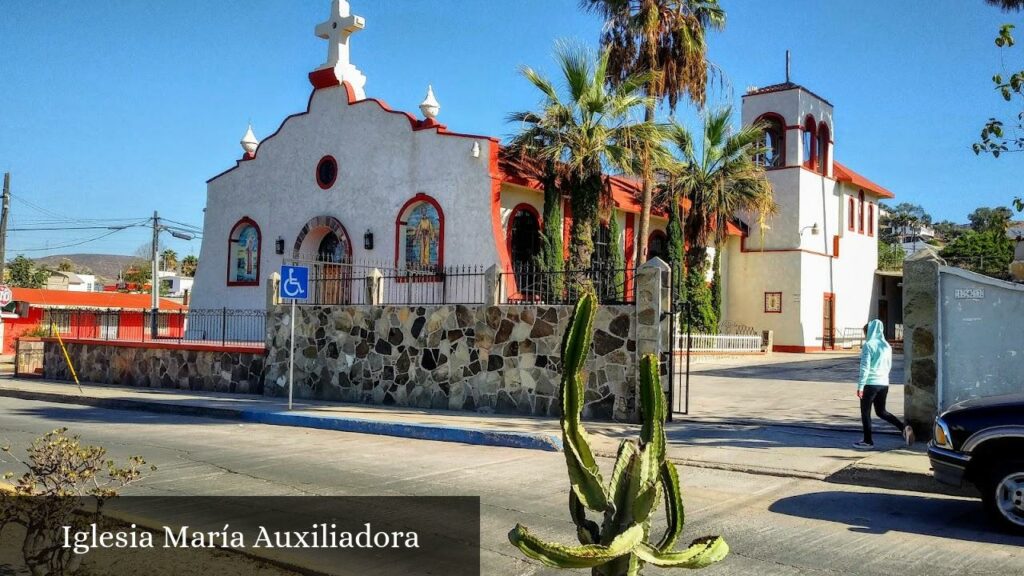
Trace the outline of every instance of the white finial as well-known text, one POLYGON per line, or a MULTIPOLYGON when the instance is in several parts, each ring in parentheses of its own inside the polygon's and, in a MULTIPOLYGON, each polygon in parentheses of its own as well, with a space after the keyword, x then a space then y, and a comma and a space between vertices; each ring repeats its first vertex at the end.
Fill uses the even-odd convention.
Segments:
POLYGON ((351 63, 349 42, 351 35, 365 28, 365 19, 351 14, 349 2, 345 0, 333 0, 330 18, 316 26, 315 33, 317 37, 328 40, 328 58, 317 70, 334 69, 339 81, 348 82, 356 91, 359 98, 366 97, 362 93, 366 79, 358 69, 351 63))
POLYGON ((259 143, 254 134, 251 123, 248 126, 247 131, 240 142, 241 146, 248 156, 254 156, 259 143))
POLYGON ((435 120, 440 110, 440 105, 435 96, 431 85, 428 85, 428 91, 424 101, 420 105, 419 107, 425 117, 430 120, 435 120))

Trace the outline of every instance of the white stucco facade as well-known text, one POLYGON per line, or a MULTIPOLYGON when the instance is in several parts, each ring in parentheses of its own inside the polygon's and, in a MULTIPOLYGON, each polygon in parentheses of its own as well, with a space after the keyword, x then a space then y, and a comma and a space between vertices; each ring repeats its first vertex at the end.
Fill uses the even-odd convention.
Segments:
MULTIPOLYGON (((422 117, 392 110, 380 101, 363 96, 365 79, 350 61, 350 39, 367 24, 352 13, 346 2, 334 0, 330 18, 316 29, 330 46, 328 61, 309 75, 313 88, 306 110, 286 118, 275 132, 260 141, 250 128, 240 142, 245 154, 236 166, 208 181, 203 240, 191 305, 198 309, 259 309, 267 305, 268 279, 286 262, 348 263, 357 282, 363 275, 354 268, 365 265, 399 273, 409 265, 408 246, 414 229, 412 210, 421 205, 436 211, 439 221, 425 233, 437 241, 429 271, 452 265, 506 270, 532 259, 523 252, 534 236, 512 236, 517 208, 536 218, 536 225, 521 219, 516 230, 539 230, 545 201, 540 184, 500 162, 498 138, 452 133, 435 119, 442 108, 431 86, 421 107, 422 117), (333 235, 339 239, 332 249, 338 259, 322 260, 324 245, 333 235)), ((873 291, 877 256, 878 200, 893 195, 833 159, 836 137, 832 104, 804 88, 788 83, 749 92, 743 99, 742 121, 747 124, 770 118, 778 127, 778 162, 767 171, 780 210, 762 234, 753 215, 738 215, 748 229, 744 237, 732 223, 721 254, 722 322, 774 331, 777 350, 819 351, 835 337, 859 328, 879 311, 873 291), (825 308, 832 304, 832 331, 827 330, 825 308)), ((640 183, 628 178, 610 177, 612 215, 621 233, 608 244, 632 264, 639 245, 640 183)), ((650 234, 663 234, 668 221, 656 209, 650 221, 650 234)), ((563 240, 568 237, 572 214, 564 198, 563 240)), ((432 290, 429 279, 404 286, 402 291, 432 290)), ((362 288, 354 283, 346 296, 331 303, 359 303, 363 300, 348 297, 362 288)))
POLYGON ((328 228, 314 225, 297 245, 302 229, 319 217, 335 218, 345 228, 352 262, 396 260, 396 224, 402 208, 422 194, 439 204, 445 229, 441 240, 444 261, 462 264, 499 261, 491 219, 492 183, 490 160, 497 144, 490 138, 446 134, 442 128, 414 129, 415 118, 391 111, 375 100, 352 101, 344 85, 314 90, 307 112, 287 118, 278 131, 260 144, 254 158, 240 161, 236 167, 208 182, 203 241, 192 306, 199 308, 260 308, 266 305, 266 279, 287 260, 316 258, 316 247, 328 228), (253 285, 229 286, 228 244, 233 227, 245 218, 254 221, 260 231, 259 282, 253 285), (319 161, 328 155, 336 159, 338 167, 337 181, 325 191, 317 182, 316 171, 319 161), (373 233, 373 249, 364 249, 364 235, 373 233), (284 254, 276 254, 275 241, 283 238, 284 254), (474 156, 474 144, 482 151, 474 156))
POLYGON ((826 333, 826 308, 832 306, 832 334, 839 347, 845 335, 854 335, 878 312, 873 291, 877 264, 878 200, 892 194, 833 161, 836 134, 831 104, 797 85, 781 85, 744 96, 743 120, 746 124, 774 115, 783 119, 785 130, 783 165, 767 170, 779 209, 762 238, 753 216, 744 217, 751 230, 747 238, 730 238, 723 255, 723 321, 750 326, 760 330, 773 330, 776 350, 813 352, 833 345, 826 333), (821 141, 814 135, 813 162, 809 160, 803 134, 811 124, 819 131, 827 126, 828 141, 822 169, 822 157, 816 153, 821 141))

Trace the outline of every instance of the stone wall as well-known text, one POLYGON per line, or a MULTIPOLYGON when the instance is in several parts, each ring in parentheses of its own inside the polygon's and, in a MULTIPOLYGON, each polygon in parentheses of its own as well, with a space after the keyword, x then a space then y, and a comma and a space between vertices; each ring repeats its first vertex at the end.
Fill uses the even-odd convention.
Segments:
MULTIPOLYGON (((262 349, 253 350, 175 345, 64 341, 80 381, 117 385, 201 391, 259 394, 264 392, 265 357, 262 349)), ((60 346, 56 341, 46 340, 44 355, 44 377, 50 379, 73 380, 60 346)))
POLYGON ((904 412, 905 416, 919 438, 930 438, 937 405, 937 361, 936 348, 938 329, 937 309, 939 260, 927 251, 922 251, 904 263, 903 294, 905 386, 904 391, 904 412))
MULTIPOLYGON (((547 416, 557 416, 561 369, 559 353, 561 339, 573 309, 569 306, 433 305, 429 306, 299 306, 297 310, 294 395, 299 398, 430 408, 547 416)), ((595 324, 592 352, 586 366, 585 416, 596 419, 636 420, 636 310, 635 306, 599 306, 595 324)), ((268 313, 268 363, 266 395, 287 395, 291 307, 277 305, 268 313)))

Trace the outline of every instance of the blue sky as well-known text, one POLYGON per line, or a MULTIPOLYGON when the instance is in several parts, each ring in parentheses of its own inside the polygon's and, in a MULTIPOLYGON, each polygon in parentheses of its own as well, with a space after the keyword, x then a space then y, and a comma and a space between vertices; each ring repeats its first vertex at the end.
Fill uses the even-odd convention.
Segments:
MULTIPOLYGON (((323 61, 327 44, 313 36, 313 27, 328 14, 329 0, 74 0, 0 0, 0 170, 12 171, 12 229, 62 217, 85 219, 143 219, 155 210, 176 221, 202 225, 206 180, 232 165, 241 152, 238 143, 250 119, 259 138, 272 133, 287 115, 304 110, 311 89, 305 75, 323 61)), ((738 105, 746 86, 762 86, 784 80, 784 50, 793 51, 793 79, 835 104, 836 159, 897 193, 898 199, 922 204, 935 218, 962 221, 978 205, 1006 205, 1016 193, 1021 158, 1013 153, 999 160, 975 157, 969 148, 988 116, 1016 114, 991 90, 991 75, 1005 65, 992 40, 1002 22, 1024 22, 1024 17, 1004 14, 977 0, 885 1, 881 0, 722 0, 730 19, 724 32, 712 35, 710 57, 727 78, 708 99, 711 106, 738 105)), ((353 0, 354 13, 366 17, 368 28, 353 38, 353 59, 368 77, 367 94, 414 112, 431 82, 442 105, 441 120, 457 131, 507 136, 511 128, 504 120, 509 112, 533 107, 539 98, 516 71, 524 63, 551 72, 554 40, 566 37, 596 44, 601 22, 578 9, 576 0, 353 0)), ((22 251, 32 256, 73 251, 131 253, 149 240, 149 231, 137 227, 74 247, 60 248, 107 233, 103 230, 10 233, 9 257, 22 251)), ((199 243, 167 239, 180 254, 199 253, 199 243)), ((1007 68, 1024 63, 1019 47, 1005 56, 1007 68)), ((690 120, 693 111, 682 109, 678 116, 690 120)))

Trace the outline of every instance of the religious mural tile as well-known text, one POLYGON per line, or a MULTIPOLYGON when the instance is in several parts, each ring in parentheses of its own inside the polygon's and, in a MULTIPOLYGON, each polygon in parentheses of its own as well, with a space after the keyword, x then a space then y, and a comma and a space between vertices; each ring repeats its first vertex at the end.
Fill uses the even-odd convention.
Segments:
POLYGON ((258 282, 259 235, 255 227, 251 225, 243 225, 238 232, 237 239, 233 244, 233 273, 232 282, 258 282))
POLYGON ((417 270, 433 270, 438 266, 439 260, 440 238, 440 219, 437 209, 429 203, 423 202, 414 206, 406 219, 405 234, 405 260, 407 268, 417 270))

